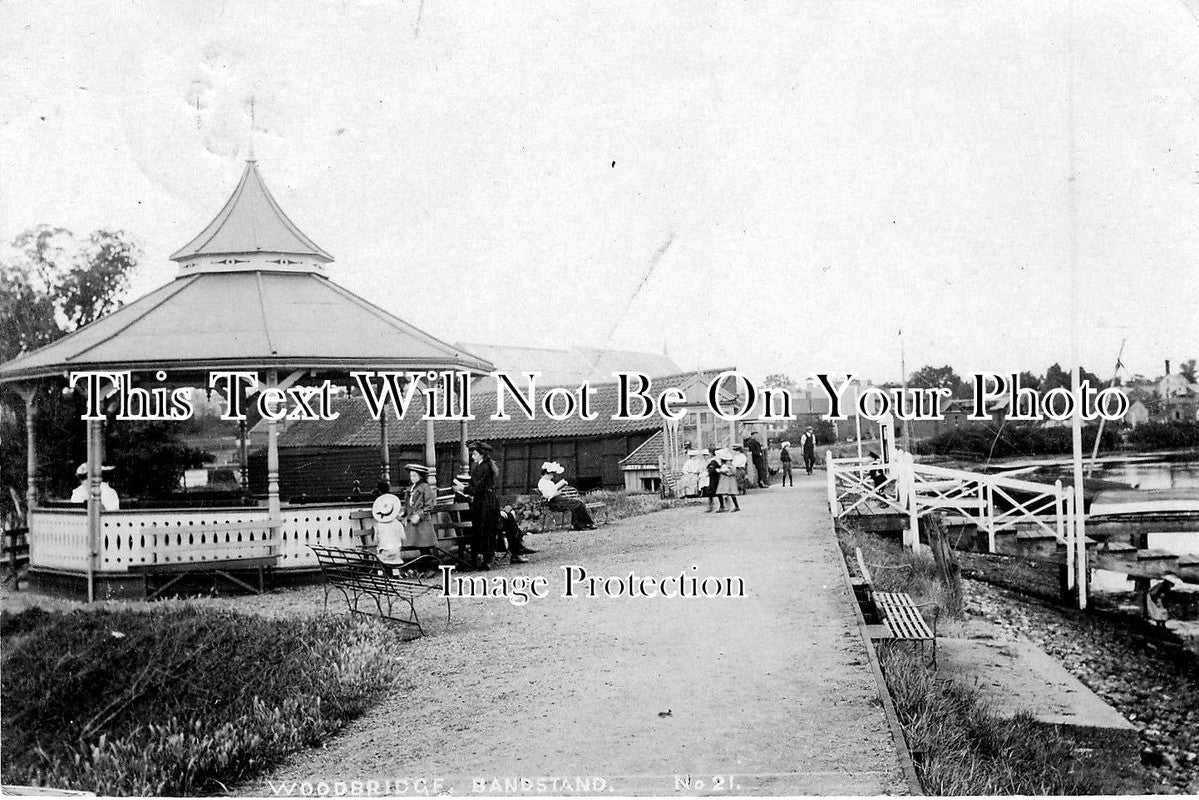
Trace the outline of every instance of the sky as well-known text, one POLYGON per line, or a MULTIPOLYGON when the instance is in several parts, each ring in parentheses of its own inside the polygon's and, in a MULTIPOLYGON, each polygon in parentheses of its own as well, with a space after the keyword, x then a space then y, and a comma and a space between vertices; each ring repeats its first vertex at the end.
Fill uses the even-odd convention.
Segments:
POLYGON ((0 6, 0 242, 42 222, 84 233, 114 226, 134 233, 145 249, 132 297, 175 278, 168 256, 215 217, 240 176, 251 143, 266 183, 297 226, 336 258, 329 277, 442 339, 530 346, 603 346, 667 352, 684 368, 734 365, 747 374, 833 372, 899 379, 902 347, 908 368, 948 362, 960 371, 1043 370, 1071 358, 1071 320, 1077 311, 1077 346, 1084 366, 1107 377, 1123 339, 1128 370, 1157 376, 1165 361, 1199 357, 1199 36, 1194 9, 1180 0, 988 2, 543 2, 245 0, 149 1, 6 0, 0 6))

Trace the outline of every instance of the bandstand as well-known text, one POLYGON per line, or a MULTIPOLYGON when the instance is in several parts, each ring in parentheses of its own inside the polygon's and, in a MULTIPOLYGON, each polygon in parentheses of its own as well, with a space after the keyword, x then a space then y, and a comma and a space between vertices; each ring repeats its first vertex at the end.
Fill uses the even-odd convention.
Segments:
MULTIPOLYGON (((310 240, 284 213, 265 186, 255 161, 249 160, 229 201, 200 234, 170 257, 180 266, 174 281, 55 342, 0 365, 0 383, 23 397, 28 434, 27 497, 31 584, 36 588, 91 600, 146 596, 149 579, 194 570, 219 572, 229 577, 244 570, 301 573, 317 568, 309 545, 355 546, 356 512, 369 503, 282 504, 278 479, 278 423, 266 423, 267 493, 252 505, 208 508, 144 508, 104 512, 100 504, 103 420, 87 422, 88 502, 75 508, 46 502, 40 490, 35 422, 40 398, 66 387, 69 373, 95 370, 131 372, 139 387, 206 387, 210 370, 255 371, 261 386, 282 388, 320 384, 351 385, 350 372, 364 370, 491 372, 493 365, 427 334, 329 280, 324 269, 334 258, 310 240)), ((391 483, 385 418, 380 424, 380 476, 391 483)), ((426 425, 426 462, 435 470, 433 424, 426 425)), ((467 432, 463 422, 459 431, 464 449, 467 432)))

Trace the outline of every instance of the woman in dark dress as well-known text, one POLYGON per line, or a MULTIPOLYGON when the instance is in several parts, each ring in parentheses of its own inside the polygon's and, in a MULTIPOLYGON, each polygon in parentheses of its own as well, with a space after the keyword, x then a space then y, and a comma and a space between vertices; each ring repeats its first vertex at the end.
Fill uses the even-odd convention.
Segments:
POLYGON ((472 549, 472 560, 478 568, 488 570, 493 557, 495 544, 500 528, 500 506, 495 486, 496 474, 490 456, 493 449, 487 442, 473 441, 468 444, 472 463, 470 481, 466 489, 471 498, 471 511, 473 540, 472 549))

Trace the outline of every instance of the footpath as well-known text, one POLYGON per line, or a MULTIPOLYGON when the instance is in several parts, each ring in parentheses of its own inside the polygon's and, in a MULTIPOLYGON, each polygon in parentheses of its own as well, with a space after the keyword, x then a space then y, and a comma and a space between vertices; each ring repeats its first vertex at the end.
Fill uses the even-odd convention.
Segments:
POLYGON ((560 532, 527 538, 540 551, 527 565, 503 566, 482 577, 546 576, 549 596, 518 606, 499 598, 457 600, 449 628, 433 604, 424 606, 432 635, 400 645, 407 669, 392 693, 323 748, 298 753, 273 774, 237 791, 268 796, 337 790, 336 783, 361 789, 373 780, 383 793, 522 794, 796 794, 876 795, 908 792, 843 573, 840 552, 828 526, 823 476, 801 476, 796 487, 774 487, 741 497, 741 513, 704 513, 703 506, 688 506, 616 522, 591 533, 560 532), (563 565, 578 565, 594 576, 726 576, 742 579, 744 598, 563 597, 563 565))

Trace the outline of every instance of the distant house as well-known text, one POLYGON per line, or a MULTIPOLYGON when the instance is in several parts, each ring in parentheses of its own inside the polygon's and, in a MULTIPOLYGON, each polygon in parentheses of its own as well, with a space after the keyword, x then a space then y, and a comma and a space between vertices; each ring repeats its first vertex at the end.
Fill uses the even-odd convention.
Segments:
POLYGON ((1125 424, 1135 427, 1140 424, 1149 422, 1151 418, 1150 411, 1145 401, 1141 397, 1131 401, 1129 408, 1122 420, 1125 424))
POLYGON ((1161 404, 1159 421, 1169 422, 1196 421, 1199 417, 1199 384, 1190 381, 1180 373, 1166 374, 1157 384, 1156 392, 1161 404))

